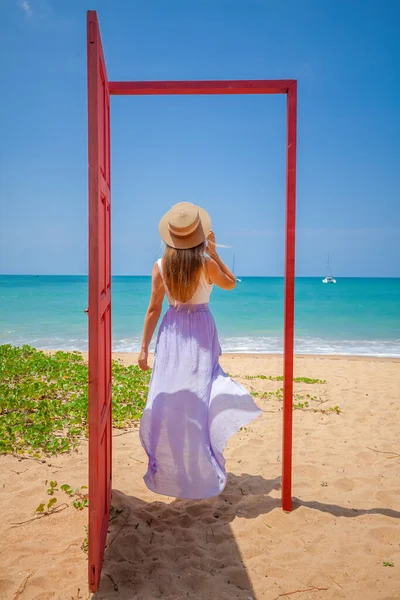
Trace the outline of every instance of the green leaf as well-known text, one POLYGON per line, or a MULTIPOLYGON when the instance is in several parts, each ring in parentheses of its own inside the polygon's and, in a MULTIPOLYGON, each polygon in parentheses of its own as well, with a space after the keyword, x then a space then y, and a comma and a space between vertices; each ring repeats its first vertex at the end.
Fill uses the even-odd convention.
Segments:
POLYGON ((57 502, 57 498, 54 497, 50 499, 47 505, 47 509, 50 510, 55 503, 57 502))
POLYGON ((45 506, 45 505, 46 504, 42 503, 37 507, 36 512, 42 513, 43 511, 44 513, 45 506))
POLYGON ((383 561, 383 566, 388 567, 394 567, 394 562, 392 561, 383 561))

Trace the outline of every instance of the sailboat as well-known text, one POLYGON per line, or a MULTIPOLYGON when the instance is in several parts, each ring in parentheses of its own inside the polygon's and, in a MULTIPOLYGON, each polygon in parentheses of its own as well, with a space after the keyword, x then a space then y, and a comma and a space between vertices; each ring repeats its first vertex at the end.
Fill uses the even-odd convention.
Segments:
POLYGON ((334 279, 330 274, 329 276, 330 270, 330 258, 328 253, 327 270, 328 274, 321 282, 326 284, 329 283, 336 283, 336 279, 334 279))
POLYGON ((235 278, 237 282, 241 282, 241 281, 237 276, 236 278, 235 271, 235 253, 233 256, 233 261, 232 272, 235 276, 235 278))

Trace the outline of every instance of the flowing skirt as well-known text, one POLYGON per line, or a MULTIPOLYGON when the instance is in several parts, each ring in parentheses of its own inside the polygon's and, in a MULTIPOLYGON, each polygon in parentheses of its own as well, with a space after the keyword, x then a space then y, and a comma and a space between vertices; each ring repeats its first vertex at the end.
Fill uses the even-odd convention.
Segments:
POLYGON ((262 413, 246 389, 228 377, 219 365, 221 350, 214 320, 207 304, 168 308, 160 326, 155 353, 155 358, 147 402, 140 425, 140 437, 142 445, 148 456, 148 469, 144 479, 148 488, 156 493, 185 499, 202 499, 217 495, 225 488, 227 478, 223 452, 229 437, 262 413))

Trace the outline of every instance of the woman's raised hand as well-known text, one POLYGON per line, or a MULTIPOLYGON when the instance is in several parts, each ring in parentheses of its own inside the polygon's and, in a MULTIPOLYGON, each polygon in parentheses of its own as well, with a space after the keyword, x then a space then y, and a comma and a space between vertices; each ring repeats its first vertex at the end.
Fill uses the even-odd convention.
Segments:
POLYGON ((215 235, 214 233, 211 229, 207 237, 207 242, 206 251, 208 255, 212 258, 213 258, 218 255, 217 254, 216 247, 215 235))

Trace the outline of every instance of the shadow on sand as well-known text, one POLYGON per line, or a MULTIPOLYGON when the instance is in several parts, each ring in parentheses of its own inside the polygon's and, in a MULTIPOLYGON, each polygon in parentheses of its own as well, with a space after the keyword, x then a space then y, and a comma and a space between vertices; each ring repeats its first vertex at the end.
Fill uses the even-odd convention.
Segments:
MULTIPOLYGON (((113 491, 112 509, 100 587, 92 599, 101 600, 179 600, 188 598, 194 600, 257 600, 230 525, 234 519, 251 519, 281 507, 280 499, 269 496, 271 491, 280 489, 280 478, 266 481, 263 477, 244 474, 237 476, 229 474, 225 490, 218 496, 205 500, 175 500, 170 503, 158 502, 146 503, 137 498, 125 495, 117 490, 113 491)), ((304 508, 328 513, 336 517, 352 518, 367 514, 379 514, 392 518, 400 518, 400 512, 384 508, 356 509, 293 498, 293 510, 304 508)))
POLYGON ((98 600, 119 600, 189 599, 248 600, 257 600, 230 525, 235 518, 251 519, 280 507, 280 499, 269 496, 270 491, 280 489, 280 478, 269 481, 261 477, 244 474, 237 476, 229 474, 225 490, 218 496, 204 500, 175 500, 170 503, 158 502, 146 503, 137 498, 125 495, 117 490, 113 491, 112 510, 100 586, 94 598, 98 600))
POLYGON ((293 498, 293 511, 303 507, 322 512, 328 513, 336 517, 352 518, 368 514, 378 514, 396 519, 400 518, 400 512, 393 509, 381 508, 361 509, 357 509, 349 507, 343 507, 331 504, 326 504, 316 501, 305 501, 297 498, 293 498))

